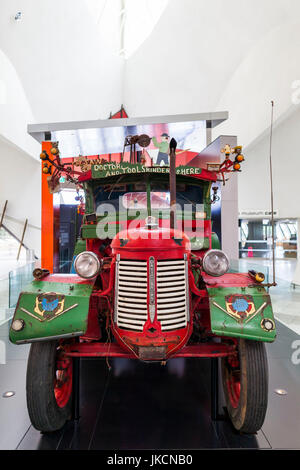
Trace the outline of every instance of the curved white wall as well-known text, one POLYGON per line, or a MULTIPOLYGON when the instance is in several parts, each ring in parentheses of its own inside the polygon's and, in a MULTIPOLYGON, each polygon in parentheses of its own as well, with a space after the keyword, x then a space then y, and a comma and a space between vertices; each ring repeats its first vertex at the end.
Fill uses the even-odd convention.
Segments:
POLYGON ((187 1, 173 0, 168 5, 152 34, 126 63, 125 76, 125 104, 130 115, 144 115, 181 113, 205 111, 229 111, 229 120, 214 130, 213 136, 223 135, 238 135, 238 142, 245 147, 246 161, 239 179, 239 209, 269 209, 268 164, 269 129, 271 109, 271 99, 275 101, 274 151, 275 205, 282 217, 299 217, 299 211, 296 175, 290 169, 298 167, 300 82, 300 63, 299 59, 300 41, 300 2, 296 0, 256 0, 242 2, 238 0, 187 1), (288 157, 288 164, 282 165, 288 157))
MULTIPOLYGON (((216 110, 229 109, 230 119, 216 130, 225 133, 234 131, 238 134, 240 143, 247 146, 255 143, 261 134, 270 128, 271 100, 275 101, 274 118, 280 122, 295 110, 295 100, 299 99, 300 81, 300 63, 298 59, 300 48, 300 22, 293 22, 277 28, 267 34, 255 44, 235 71, 224 90, 216 110)), ((300 13, 300 1, 298 9, 300 13)))
MULTIPOLYGON (((300 155, 299 145, 300 129, 300 104, 294 107, 294 113, 286 119, 274 129, 273 140, 273 171, 274 193, 274 209, 279 211, 279 218, 300 218, 299 191, 299 176, 298 178, 300 155)), ((270 210, 270 187, 269 164, 269 135, 265 135, 257 144, 253 144, 246 153, 246 160, 243 164, 243 168, 242 172, 239 176, 239 210, 259 209, 270 210)))
MULTIPOLYGON (((232 102, 225 99, 220 102, 222 96, 237 69, 259 41, 269 33, 279 27, 290 23, 300 12, 299 0, 253 0, 249 1, 231 0, 213 0, 209 2, 202 0, 171 0, 151 35, 126 63, 124 101, 130 115, 149 115, 211 111, 219 108, 224 103, 224 110, 229 110, 236 105, 244 110, 244 101, 238 90, 232 102)), ((274 47, 271 56, 276 57, 278 51, 274 47)), ((231 133, 239 133, 239 129, 231 127, 231 133)), ((253 74, 256 70, 256 66, 248 72, 253 74)))
MULTIPOLYGON (((13 66, 4 53, 0 50, 0 137, 2 136, 33 156, 37 154, 39 146, 27 133, 27 123, 33 121, 33 115, 20 80, 13 66)), ((5 157, 0 154, 0 159, 5 157)))
POLYGON ((27 123, 33 121, 33 115, 19 78, 13 66, 4 53, 0 49, 0 173, 0 213, 1 215, 6 200, 8 200, 7 212, 3 222, 20 240, 26 217, 28 221, 28 227, 24 241, 28 247, 35 250, 37 255, 40 251, 40 193, 41 189, 40 176, 40 162, 38 158, 40 151, 40 146, 27 133, 27 123))
POLYGON ((16 0, 1 0, 0 11, 0 47, 14 65, 21 80, 36 122, 50 122, 107 118, 110 112, 118 110, 122 102, 122 80, 123 58, 119 55, 120 45, 120 0, 98 0, 99 16, 93 14, 86 1, 78 0, 25 0, 21 2, 16 0), (12 18, 19 9, 22 13, 22 19, 17 22, 12 18))
MULTIPOLYGON (((297 153, 292 150, 298 147, 298 112, 292 96, 300 101, 300 65, 298 58, 300 47, 300 0, 210 0, 174 0, 164 3, 165 9, 149 37, 137 47, 134 53, 125 61, 121 54, 121 0, 22 0, 0 0, 0 135, 17 146, 13 152, 7 150, 7 142, 0 147, 0 158, 9 155, 9 180, 13 181, 15 169, 11 162, 18 161, 18 166, 27 154, 38 158, 39 147, 26 131, 27 123, 105 118, 123 103, 130 116, 159 115, 228 110, 230 119, 215 131, 215 135, 224 134, 237 135, 239 143, 245 145, 247 160, 240 178, 240 208, 250 208, 264 198, 267 174, 266 159, 271 98, 275 100, 275 160, 279 162, 286 143, 295 160, 297 153), (262 175, 256 198, 248 191, 249 183, 257 174, 262 175), (13 18, 18 10, 22 11, 22 20, 16 23, 13 18), (19 146, 25 153, 15 150, 19 146)), ((277 180, 282 195, 276 204, 285 216, 300 216, 295 204, 291 203, 277 180)), ((38 173, 27 190, 38 195, 38 173)), ((17 218, 25 216, 25 209, 18 212, 16 205, 17 218)), ((0 203, 7 198, 0 188, 0 203)), ((133 51, 135 38, 133 33, 131 47, 133 51)), ((22 166, 31 165, 24 159, 22 166)), ((126 5, 137 1, 125 0, 126 5)))

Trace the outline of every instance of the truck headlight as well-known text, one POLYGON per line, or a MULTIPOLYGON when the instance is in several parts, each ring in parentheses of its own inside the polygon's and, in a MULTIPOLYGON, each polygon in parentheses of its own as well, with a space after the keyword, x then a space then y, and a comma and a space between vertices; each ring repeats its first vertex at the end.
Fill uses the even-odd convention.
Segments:
POLYGON ((97 256, 92 252, 86 251, 77 255, 74 263, 74 267, 77 274, 81 277, 85 279, 91 279, 95 277, 98 273, 100 269, 100 262, 97 256))
POLYGON ((229 261, 226 255, 223 251, 219 250, 209 250, 203 258, 202 264, 204 271, 208 274, 212 276, 222 276, 228 271, 229 267, 229 261))
POLYGON ((17 332, 23 330, 25 326, 25 323, 23 319, 17 319, 13 321, 11 327, 13 330, 17 332))

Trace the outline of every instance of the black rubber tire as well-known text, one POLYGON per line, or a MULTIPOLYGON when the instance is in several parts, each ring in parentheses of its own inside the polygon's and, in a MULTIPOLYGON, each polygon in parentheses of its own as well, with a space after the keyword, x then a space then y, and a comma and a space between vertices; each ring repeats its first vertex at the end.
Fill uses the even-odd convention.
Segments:
POLYGON ((67 420, 71 417, 72 394, 66 406, 61 409, 57 404, 54 393, 54 382, 55 378, 57 349, 58 343, 55 341, 43 342, 32 343, 29 354, 27 368, 26 387, 27 403, 28 411, 31 422, 35 429, 44 432, 53 432, 62 428, 67 420))
POLYGON ((268 399, 268 368, 267 357, 264 343, 255 341, 240 339, 238 346, 240 369, 240 396, 237 408, 234 408, 231 403, 227 387, 228 370, 230 370, 227 357, 222 359, 222 371, 223 387, 228 413, 233 425, 236 430, 245 433, 253 434, 260 430, 264 422, 267 409, 268 399))

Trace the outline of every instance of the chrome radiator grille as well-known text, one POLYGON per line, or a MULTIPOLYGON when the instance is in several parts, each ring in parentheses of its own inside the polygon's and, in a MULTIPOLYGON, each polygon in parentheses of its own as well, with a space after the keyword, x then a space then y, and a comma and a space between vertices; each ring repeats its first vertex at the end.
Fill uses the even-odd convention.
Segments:
POLYGON ((147 301, 147 261, 131 260, 117 260, 116 273, 116 291, 117 293, 115 301, 116 320, 117 324, 120 328, 142 331, 144 324, 147 320, 148 316, 147 301))
POLYGON ((162 330, 171 330, 185 327, 188 319, 188 299, 187 295, 188 291, 188 285, 186 269, 187 269, 186 262, 185 260, 157 260, 157 318, 161 324, 162 330))
MULTIPOLYGON (((115 311, 114 320, 118 327, 127 330, 142 331, 145 323, 148 318, 148 292, 150 283, 148 277, 148 265, 147 260, 133 260, 121 259, 118 257, 116 263, 115 294, 115 311)), ((181 259, 177 260, 157 260, 155 283, 157 300, 156 305, 157 319, 161 324, 162 331, 168 331, 185 327, 189 319, 188 290, 188 268, 186 259, 181 259)))

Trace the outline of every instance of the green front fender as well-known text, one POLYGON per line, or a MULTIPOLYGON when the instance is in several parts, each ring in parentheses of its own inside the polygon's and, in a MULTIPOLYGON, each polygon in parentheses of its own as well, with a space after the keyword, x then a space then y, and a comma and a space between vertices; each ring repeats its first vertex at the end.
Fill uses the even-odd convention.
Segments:
POLYGON ((247 339, 268 342, 273 342, 276 337, 276 330, 270 297, 263 287, 258 286, 256 287, 225 287, 207 288, 209 298, 211 325, 211 329, 213 333, 219 336, 234 337, 239 337, 247 339), (269 331, 264 327, 273 325, 273 329, 269 331), (248 308, 244 311, 247 304, 248 302, 248 308))
POLYGON ((22 320, 24 326, 21 331, 15 331, 10 327, 9 337, 11 342, 15 344, 30 343, 35 341, 48 340, 56 338, 62 338, 83 335, 87 329, 90 298, 93 288, 94 280, 90 281, 84 280, 76 275, 56 275, 50 275, 40 281, 33 281, 19 297, 12 323, 16 320, 22 320))

